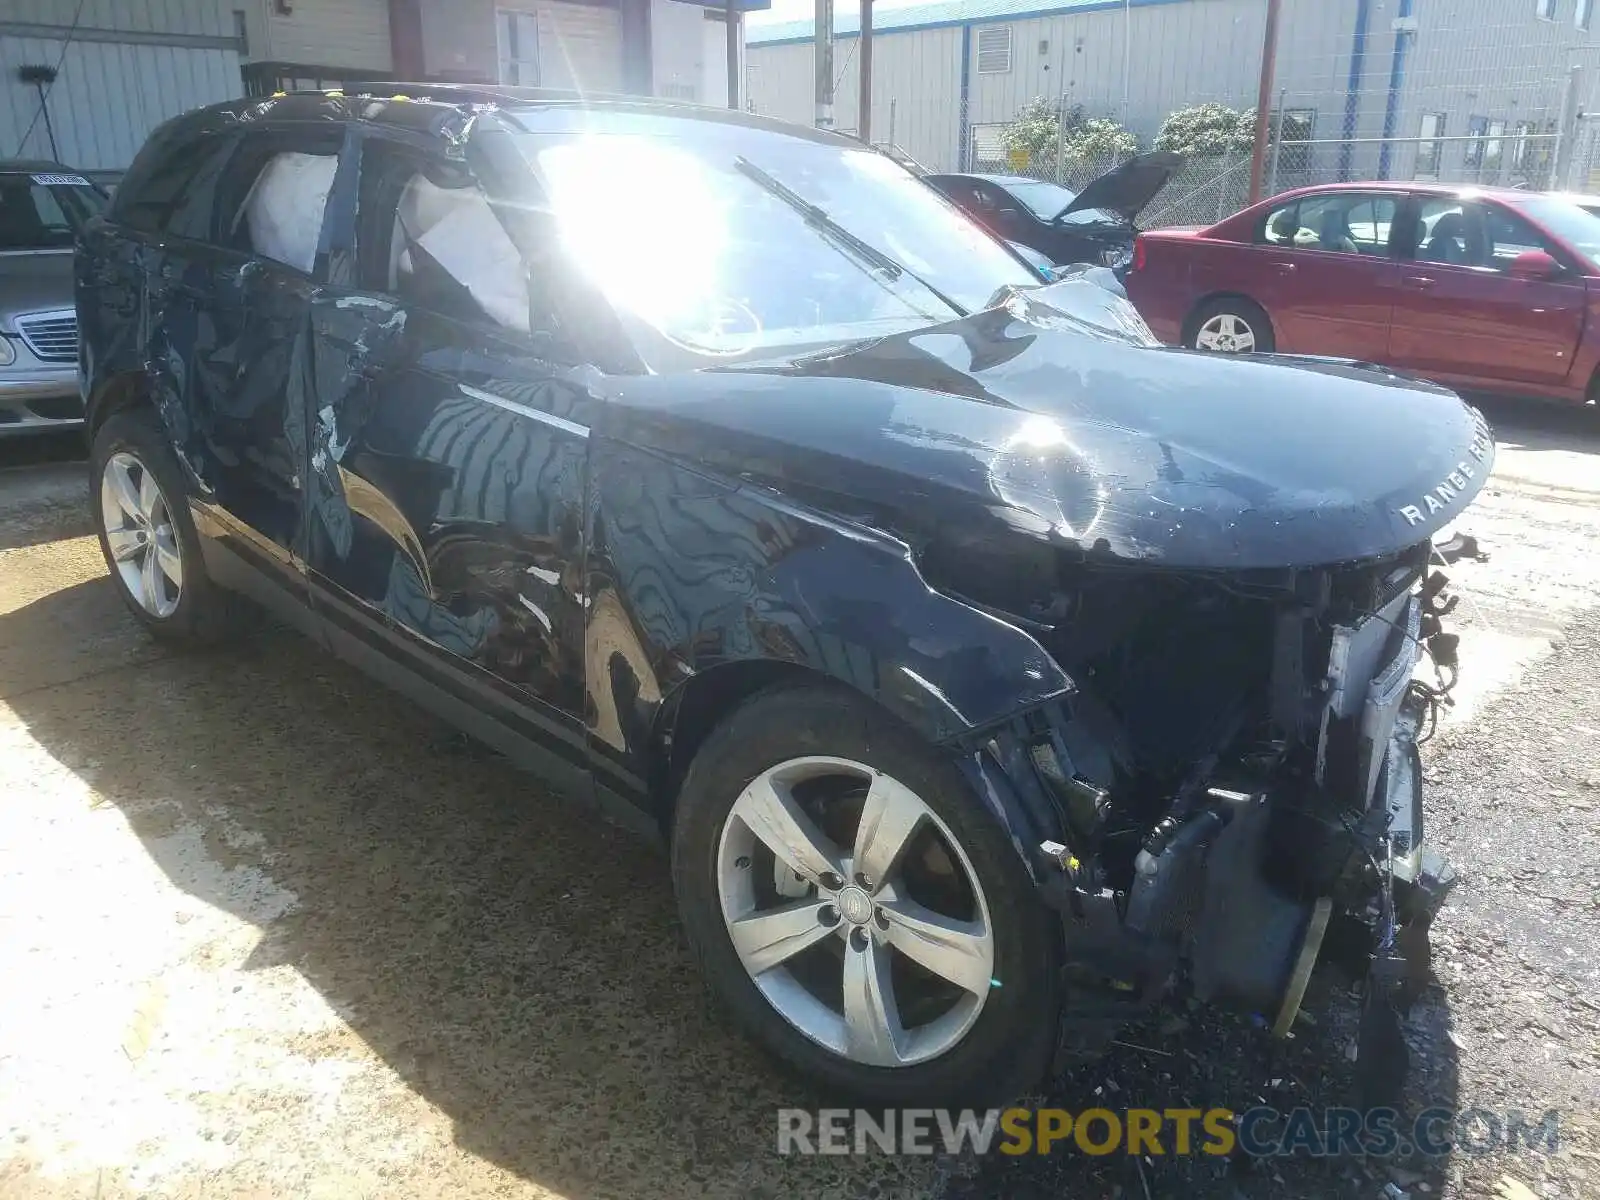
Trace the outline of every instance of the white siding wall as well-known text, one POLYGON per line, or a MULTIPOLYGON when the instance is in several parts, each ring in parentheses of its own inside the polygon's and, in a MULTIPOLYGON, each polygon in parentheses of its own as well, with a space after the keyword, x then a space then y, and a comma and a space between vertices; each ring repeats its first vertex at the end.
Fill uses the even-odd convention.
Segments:
MULTIPOLYGON (((1421 27, 1408 54, 1396 135, 1416 138, 1424 112, 1440 112, 1446 115, 1445 135, 1465 135, 1472 116, 1505 121, 1508 131, 1518 120, 1539 123, 1558 120, 1571 66, 1583 67, 1574 83, 1577 104, 1589 106, 1600 61, 1600 14, 1591 32, 1575 29, 1573 0, 1562 0, 1556 5, 1557 21, 1536 20, 1534 0, 1418 0, 1416 7, 1421 27)), ((1445 163, 1460 162, 1460 144, 1446 148, 1445 163)), ((1410 148, 1396 158, 1397 170, 1410 170, 1410 148)))
POLYGON ((250 59, 388 72, 392 64, 387 0, 294 0, 292 15, 278 14, 272 0, 233 0, 222 5, 231 24, 231 9, 244 10, 249 30, 250 59))
MULTIPOLYGON (((698 98, 701 103, 726 108, 728 99, 727 47, 726 42, 727 28, 725 23, 705 19, 702 15, 700 35, 700 72, 701 84, 698 98)), ((739 78, 743 79, 747 66, 741 26, 739 45, 736 50, 739 78)), ((662 58, 659 54, 655 62, 657 95, 664 95, 659 83, 662 58)), ((748 104, 747 96, 741 96, 741 102, 748 104)))
POLYGON ((707 19, 702 7, 673 0, 652 0, 650 11, 652 67, 654 93, 660 97, 723 107, 727 103, 725 24, 707 19))
MULTIPOLYGON (((38 92, 17 80, 17 69, 24 64, 60 65, 58 78, 49 92, 48 107, 60 159, 86 171, 117 171, 125 168, 148 134, 159 123, 190 108, 234 97, 242 91, 238 54, 233 50, 106 41, 104 31, 233 37, 232 6, 215 0, 150 0, 137 4, 107 0, 85 0, 78 27, 95 32, 93 39, 74 40, 64 51, 61 39, 0 35, 0 155, 49 156, 50 148, 44 121, 37 120, 38 92)), ((0 20, 69 27, 77 4, 62 0, 8 0, 0 9, 0 20)))
MULTIPOLYGON (((975 25, 969 67, 970 125, 1003 125, 1029 99, 1062 97, 1092 114, 1114 116, 1148 140, 1171 110, 1212 100, 1243 108, 1255 104, 1265 9, 1264 0, 1181 0, 1012 21, 1012 70, 995 74, 978 74, 976 30, 993 25, 975 25)), ((1423 112, 1445 112, 1448 135, 1465 134, 1470 116, 1515 122, 1558 120, 1571 66, 1582 63, 1572 99, 1590 112, 1600 108, 1600 13, 1592 33, 1573 27, 1573 0, 1559 0, 1556 22, 1537 21, 1534 0, 1414 0, 1419 30, 1409 50, 1394 135, 1415 139, 1423 112)), ((896 102, 895 141, 936 169, 956 166, 960 100, 959 27, 877 33, 874 61, 910 68, 897 78, 886 64, 875 71, 873 139, 889 139, 888 104, 896 102)), ((1314 112, 1314 138, 1333 141, 1344 136, 1358 0, 1285 0, 1279 38, 1276 106, 1314 112)), ((752 91, 758 111, 809 124, 813 114, 812 47, 808 42, 750 47, 752 91)), ((1370 0, 1365 53, 1352 132, 1357 138, 1378 138, 1383 132, 1401 0, 1370 0)), ((836 40, 837 127, 855 126, 855 35, 836 40)), ((1357 176, 1376 173, 1380 149, 1374 144, 1352 147, 1349 167, 1357 176)), ((1331 143, 1308 152, 1314 172, 1338 171, 1341 151, 1331 143)), ((1396 144, 1391 153, 1393 174, 1410 173, 1415 146, 1396 144)))
POLYGON ((622 44, 620 15, 617 9, 559 2, 555 0, 507 0, 501 7, 536 13, 538 25, 540 79, 542 86, 588 92, 614 93, 622 91, 622 44))
MULTIPOLYGON (((874 39, 872 140, 882 142, 892 141, 931 169, 953 169, 959 158, 959 84, 962 34, 960 28, 942 28, 903 34, 880 35, 874 39)), ((751 100, 757 113, 806 125, 814 123, 815 81, 811 43, 748 48, 751 100)), ((858 128, 859 63, 856 58, 857 38, 841 39, 835 45, 835 129, 852 132, 858 128)))
MULTIPOLYGON (((1184 3, 1136 6, 1127 17, 1118 9, 1012 21, 1012 69, 1004 73, 978 73, 976 29, 971 39, 969 71, 969 125, 1004 123, 1031 98, 1063 96, 1094 115, 1115 116, 1148 139, 1172 109, 1211 100, 1240 106, 1254 103, 1265 9, 1260 0, 1190 0, 1184 3), (1132 34, 1131 73, 1125 71, 1125 28, 1132 34)), ((893 141, 932 169, 954 169, 959 163, 961 28, 945 27, 901 32, 879 32, 874 40, 873 140, 890 141, 890 113, 893 108, 893 141)), ((758 112, 810 125, 815 110, 811 43, 750 46, 751 92, 758 112)), ((856 128, 859 39, 853 35, 835 40, 835 126, 843 131, 856 128)), ((1331 6, 1327 0, 1291 0, 1291 7, 1331 6)))
POLYGON ((1265 7, 1259 0, 1194 0, 1190 3, 1135 7, 1128 13, 1105 10, 1012 22, 1012 71, 1001 74, 978 74, 974 36, 971 90, 973 123, 1006 122, 1022 104, 1036 97, 1063 97, 1068 105, 1082 105, 1090 115, 1114 116, 1145 138, 1153 136, 1168 112, 1183 106, 1213 101, 1239 106, 1253 103, 1256 90, 1258 51, 1262 39, 1265 7), (1124 71, 1125 28, 1131 28, 1131 71, 1124 71))
MULTIPOLYGON (((242 7, 242 3, 229 3, 219 0, 84 0, 78 24, 84 28, 229 36, 234 34, 233 9, 242 7)), ((77 0, 5 0, 0 5, 0 20, 70 26, 78 7, 77 0)))
MULTIPOLYGON (((806 125, 813 124, 814 104, 814 81, 811 44, 786 43, 772 46, 750 45, 748 52, 748 85, 750 106, 756 113, 806 125)), ((881 52, 892 40, 885 38, 876 42, 875 49, 881 52)), ((937 80, 928 80, 927 88, 938 87, 937 80)), ((918 35, 902 35, 912 39, 918 35)))

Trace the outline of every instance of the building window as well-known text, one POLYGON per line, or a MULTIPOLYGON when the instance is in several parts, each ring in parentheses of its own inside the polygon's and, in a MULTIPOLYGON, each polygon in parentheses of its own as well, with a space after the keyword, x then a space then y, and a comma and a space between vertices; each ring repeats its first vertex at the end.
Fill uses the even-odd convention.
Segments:
POLYGON ((1511 158, 1513 169, 1520 172, 1526 170, 1529 162, 1530 144, 1530 135, 1535 134, 1536 128, 1534 122, 1522 121, 1516 123, 1513 127, 1512 154, 1511 158))
POLYGON ((537 19, 536 14, 509 10, 498 10, 497 15, 497 31, 499 66, 499 82, 506 85, 527 86, 540 86, 537 19))
POLYGON ((1415 175, 1420 179, 1438 177, 1442 145, 1437 139, 1444 137, 1447 117, 1442 113, 1427 113, 1422 116, 1417 147, 1415 175))
POLYGON ((1009 25, 997 26, 992 25, 980 27, 977 37, 977 72, 982 74, 1010 73, 1012 54, 1012 29, 1009 25))
POLYGON ((1574 19, 1576 28, 1587 31, 1591 28, 1594 4, 1592 0, 1577 0, 1574 19))
POLYGON ((1555 17, 1556 0, 1536 0, 1536 15, 1539 20, 1553 21, 1555 17))
POLYGON ((1484 159, 1484 137, 1488 130, 1489 123, 1487 117, 1473 116, 1469 119, 1467 133, 1473 139, 1466 144, 1464 163, 1468 167, 1480 167, 1484 159))
POLYGON ((1483 155, 1483 176, 1491 181, 1498 179, 1503 161, 1505 136, 1508 124, 1503 120, 1490 121, 1488 129, 1488 136, 1483 155))

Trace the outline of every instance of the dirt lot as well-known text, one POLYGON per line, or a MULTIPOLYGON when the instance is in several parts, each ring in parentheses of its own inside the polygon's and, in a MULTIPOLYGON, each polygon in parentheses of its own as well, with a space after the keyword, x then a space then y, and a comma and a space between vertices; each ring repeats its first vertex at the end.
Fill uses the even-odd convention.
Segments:
MULTIPOLYGON (((226 654, 177 657, 149 645, 117 604, 87 525, 82 465, 21 461, 62 448, 6 449, 0 476, 0 1034, 0 1193, 7 1197, 173 1196, 1082 1197, 1378 1195, 1392 1179, 1413 1195, 1490 1196, 1508 1174, 1547 1200, 1600 1196, 1600 631, 1600 421, 1497 407, 1502 452, 1495 484, 1462 524, 1493 554, 1488 564, 1460 564, 1463 701, 1428 752, 1432 833, 1468 876, 1438 928, 1439 983, 1413 1020, 1414 1103, 1562 1113, 1560 1153, 1457 1155, 1440 1163, 1282 1162, 1241 1169, 1210 1160, 795 1158, 775 1154, 775 1108, 817 1102, 729 1032, 693 972, 672 912, 665 864, 654 852, 484 754, 289 634, 270 632, 226 654)), ((1107 1063, 1054 1082, 1049 1099, 1069 1107, 1349 1104, 1349 996, 1323 993, 1313 1022, 1282 1046, 1231 1020, 1181 1011, 1133 1032, 1107 1063)))

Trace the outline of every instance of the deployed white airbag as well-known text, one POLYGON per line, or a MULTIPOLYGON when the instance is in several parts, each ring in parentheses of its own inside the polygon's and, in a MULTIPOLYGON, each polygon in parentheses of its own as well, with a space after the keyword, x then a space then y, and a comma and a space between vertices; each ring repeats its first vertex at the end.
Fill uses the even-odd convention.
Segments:
POLYGON ((250 239, 255 252, 307 272, 313 271, 327 200, 337 168, 336 156, 286 152, 272 157, 258 177, 245 204, 250 239))
POLYGON ((396 233, 400 251, 396 265, 401 275, 415 269, 402 238, 408 238, 465 288, 485 313, 503 326, 524 332, 529 330, 527 284, 519 252, 485 198, 476 188, 441 189, 419 175, 410 181, 400 201, 396 233))

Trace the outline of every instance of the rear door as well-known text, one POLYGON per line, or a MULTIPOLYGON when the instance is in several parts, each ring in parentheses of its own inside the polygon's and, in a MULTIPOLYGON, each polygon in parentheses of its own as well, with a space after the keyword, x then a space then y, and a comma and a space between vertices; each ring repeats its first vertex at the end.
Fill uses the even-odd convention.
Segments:
POLYGON ((1374 362, 1386 361, 1393 296, 1400 269, 1390 250, 1403 196, 1343 190, 1297 197, 1269 210, 1252 247, 1228 256, 1224 275, 1204 281, 1210 290, 1239 292, 1260 303, 1272 321, 1278 351, 1345 357, 1374 362))
POLYGON ((310 448, 312 598, 341 649, 377 668, 396 659, 475 720, 494 723, 478 733, 492 742, 504 730, 549 752, 539 765, 580 789, 588 779, 583 727, 584 505, 593 399, 567 366, 550 361, 529 333, 529 297, 522 259, 465 166, 423 148, 370 134, 361 139, 359 196, 349 277, 336 281, 313 311, 318 398, 310 448))
POLYGON ((304 482, 307 466, 307 426, 313 411, 306 330, 311 305, 327 272, 323 241, 324 218, 345 142, 344 127, 335 125, 253 130, 239 137, 219 182, 208 246, 189 257, 187 275, 173 284, 194 296, 198 317, 192 358, 191 418, 208 451, 205 461, 217 506, 238 553, 303 595, 304 533, 304 482))
POLYGON ((1508 274, 1511 262, 1525 250, 1543 250, 1562 262, 1566 255, 1510 208, 1488 201, 1464 202, 1453 197, 1422 196, 1406 251, 1397 293, 1390 352, 1394 365, 1430 377, 1498 390, 1517 383, 1560 384, 1568 378, 1583 329, 1587 298, 1584 280, 1578 271, 1554 280, 1515 279, 1508 274))
POLYGON ((303 393, 296 385, 305 319, 323 267, 319 252, 327 187, 331 185, 344 135, 339 124, 209 135, 179 148, 128 184, 111 217, 128 234, 126 264, 137 268, 141 284, 140 349, 161 418, 198 486, 190 497, 196 521, 209 540, 234 552, 209 564, 218 577, 270 604, 297 606, 304 604, 302 484, 306 471, 303 393), (325 185, 320 192, 266 185, 267 168, 288 158, 314 164, 325 185), (255 570, 229 573, 240 559, 255 570))

